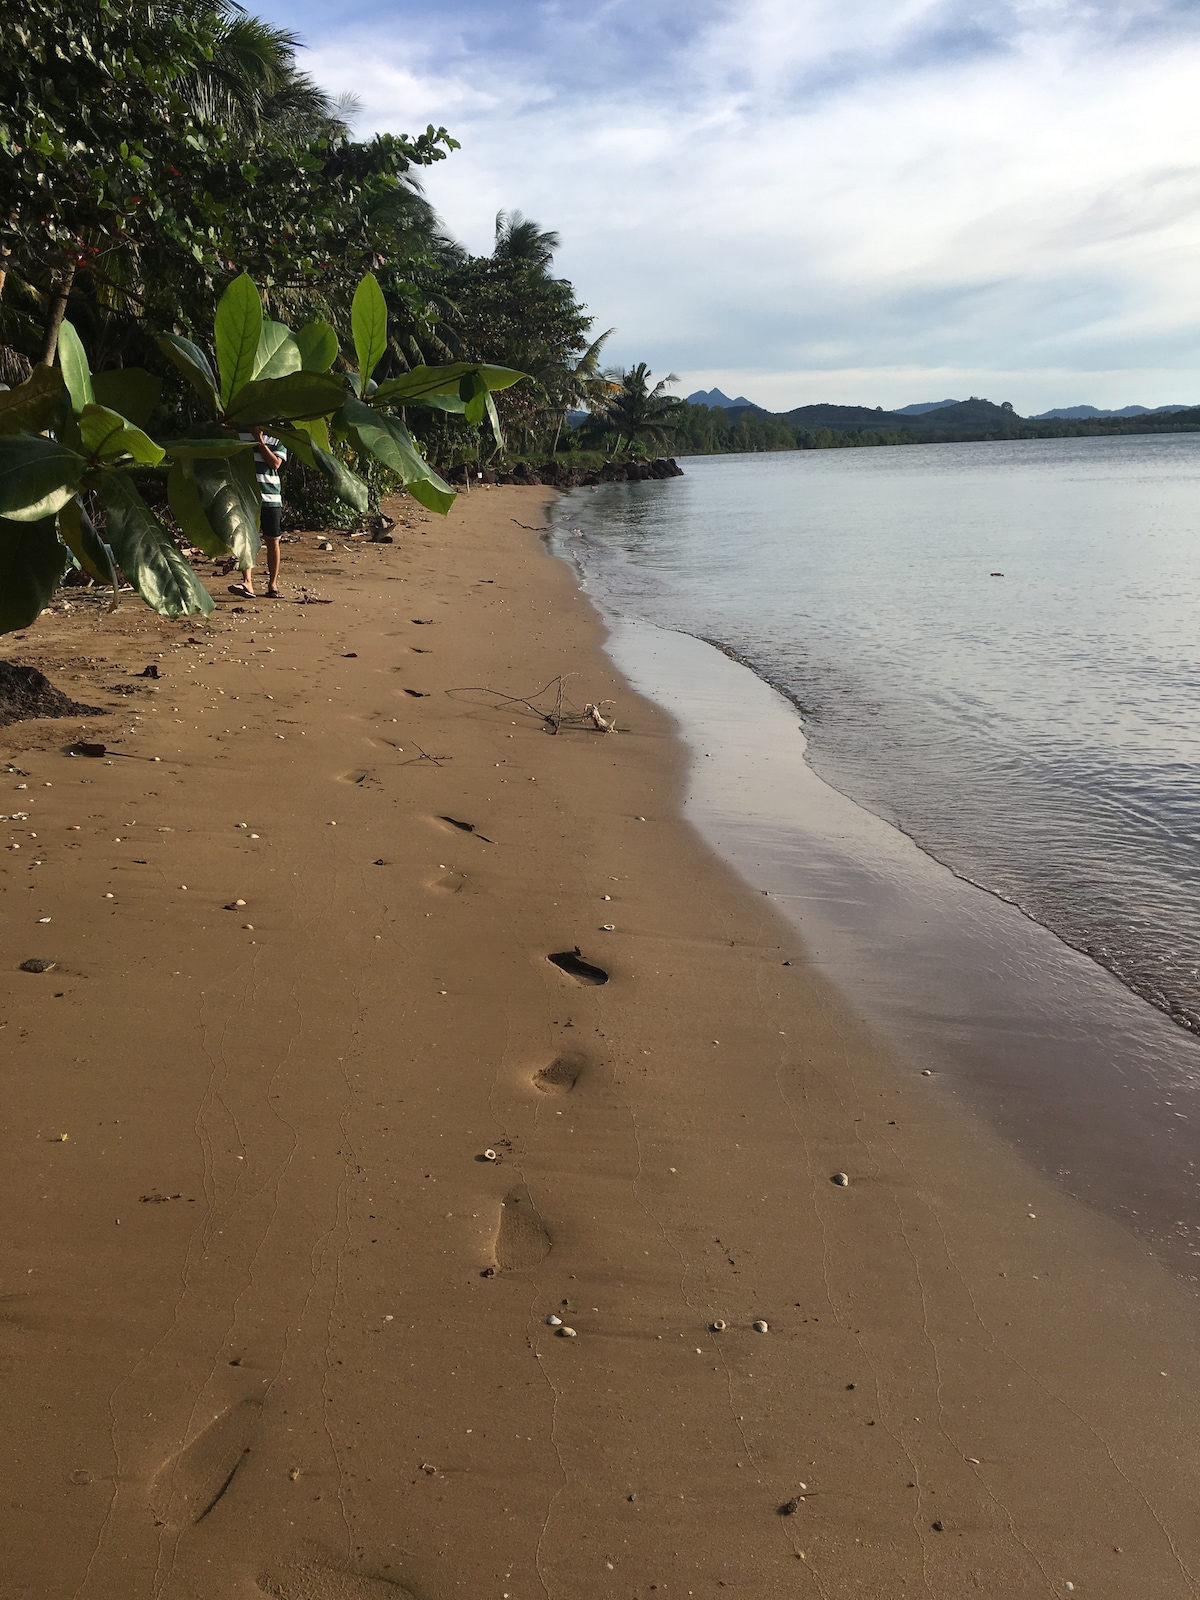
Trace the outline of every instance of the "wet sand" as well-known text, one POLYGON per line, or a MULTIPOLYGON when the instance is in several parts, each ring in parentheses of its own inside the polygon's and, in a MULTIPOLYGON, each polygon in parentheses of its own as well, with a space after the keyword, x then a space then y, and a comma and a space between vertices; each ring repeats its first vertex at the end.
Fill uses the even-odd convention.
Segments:
POLYGON ((78 724, 38 722, 3 729, 4 871, 2 1252, 0 1314, 6 1455, 0 1598, 163 1600, 607 1600, 740 1592, 748 1596, 1187 1596, 1200 1560, 1196 1298, 1130 1235, 1043 1179, 854 1015, 772 903, 720 863, 681 814, 688 759, 669 716, 632 692, 603 652, 601 624, 537 536, 545 490, 477 491, 443 522, 410 513, 394 547, 287 545, 285 575, 333 605, 221 604, 210 624, 166 624, 140 609, 56 614, 4 649, 111 716, 85 720, 112 758, 66 756, 78 724), (547 728, 520 700, 562 674, 573 705, 612 700, 620 733, 547 728), (546 958, 578 947, 609 981, 583 982, 546 958))

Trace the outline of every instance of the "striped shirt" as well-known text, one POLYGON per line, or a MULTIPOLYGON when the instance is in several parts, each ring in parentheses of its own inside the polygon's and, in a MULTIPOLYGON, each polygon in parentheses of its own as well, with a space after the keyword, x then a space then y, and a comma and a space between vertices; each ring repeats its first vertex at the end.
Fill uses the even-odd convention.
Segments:
MULTIPOLYGON (((282 507, 280 478, 278 470, 271 467, 252 434, 243 430, 239 435, 242 441, 255 442, 254 456, 256 477, 259 489, 261 502, 264 506, 282 507)), ((276 438, 264 434, 263 439, 275 455, 286 461, 288 453, 276 438)))

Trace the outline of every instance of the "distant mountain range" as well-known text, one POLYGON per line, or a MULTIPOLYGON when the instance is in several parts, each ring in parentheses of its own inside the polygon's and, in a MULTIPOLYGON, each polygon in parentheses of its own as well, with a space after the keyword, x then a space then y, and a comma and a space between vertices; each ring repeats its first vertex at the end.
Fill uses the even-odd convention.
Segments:
POLYGON ((1074 420, 1115 417, 1121 418, 1145 415, 1174 413, 1190 409, 1188 406, 1175 404, 1149 408, 1139 405, 1132 405, 1116 410, 1098 409, 1088 405, 1056 408, 1036 415, 1035 420, 1048 420, 1059 419, 1074 420))
POLYGON ((732 399, 727 396, 717 387, 709 391, 697 391, 686 397, 687 403, 730 410, 735 409, 746 409, 759 410, 763 409, 744 397, 732 399))
MULTIPOLYGON (((1055 408, 1032 416, 1030 420, 1080 420, 1130 417, 1174 413, 1190 409, 1187 405, 1173 404, 1155 407, 1132 405, 1117 409, 1101 409, 1087 405, 1055 408)), ((731 410, 747 409, 758 411, 764 410, 743 396, 732 400, 718 388, 707 391, 697 391, 686 397, 688 403, 731 410)), ((948 398, 940 401, 914 403, 890 410, 890 416, 916 417, 970 403, 948 398)), ((851 409, 864 412, 869 408, 842 408, 837 410, 851 409)), ((799 408, 808 412, 812 407, 799 408)))

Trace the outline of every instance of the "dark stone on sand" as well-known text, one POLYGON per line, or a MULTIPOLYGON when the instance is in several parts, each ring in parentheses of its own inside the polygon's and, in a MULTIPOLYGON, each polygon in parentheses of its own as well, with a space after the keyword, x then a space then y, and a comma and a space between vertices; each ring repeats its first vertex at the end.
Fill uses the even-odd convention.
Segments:
POLYGON ((0 727, 27 720, 101 715, 108 714, 101 708, 77 703, 52 685, 46 677, 35 668, 10 661, 0 661, 0 727))
POLYGON ((33 958, 20 963, 20 970, 31 973, 41 973, 52 970, 56 967, 57 963, 51 960, 33 958))

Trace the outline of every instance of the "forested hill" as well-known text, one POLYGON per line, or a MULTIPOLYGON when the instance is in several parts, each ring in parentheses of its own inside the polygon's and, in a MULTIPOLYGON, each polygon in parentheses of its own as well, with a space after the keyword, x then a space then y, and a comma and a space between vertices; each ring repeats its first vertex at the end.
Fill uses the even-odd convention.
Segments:
POLYGON ((1171 413, 1148 413, 1140 416, 1081 419, 1038 419, 1021 417, 1011 406, 975 398, 917 416, 864 407, 824 403, 798 407, 781 415, 754 409, 727 410, 687 404, 672 420, 676 430, 673 448, 678 455, 987 440, 1200 431, 1200 407, 1171 413))

